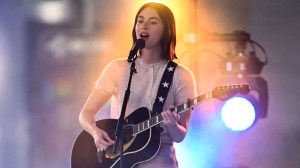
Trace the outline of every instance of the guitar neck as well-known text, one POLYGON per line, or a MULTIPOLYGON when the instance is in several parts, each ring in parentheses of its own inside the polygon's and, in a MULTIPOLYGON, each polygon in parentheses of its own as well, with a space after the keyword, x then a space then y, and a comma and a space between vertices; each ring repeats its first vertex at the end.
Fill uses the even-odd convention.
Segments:
MULTIPOLYGON (((187 102, 184 103, 175 107, 174 110, 175 112, 180 113, 181 113, 189 109, 190 109, 198 104, 199 104, 212 98, 212 92, 210 91, 211 92, 207 92, 193 99, 188 99, 187 102)), ((140 123, 135 125, 133 128, 133 134, 135 135, 148 129, 156 125, 160 124, 163 120, 163 118, 161 114, 158 114, 158 115, 151 117, 151 118, 140 123)))

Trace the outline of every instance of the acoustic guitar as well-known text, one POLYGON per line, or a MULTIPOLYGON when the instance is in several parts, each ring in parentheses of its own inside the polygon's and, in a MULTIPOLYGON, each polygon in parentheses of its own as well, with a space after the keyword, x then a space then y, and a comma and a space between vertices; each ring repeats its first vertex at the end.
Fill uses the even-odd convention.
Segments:
MULTIPOLYGON (((123 166, 126 168, 133 168, 136 164, 148 161, 156 155, 160 147, 160 133, 154 127, 163 121, 161 114, 155 116, 151 116, 151 111, 145 107, 141 107, 125 118, 125 124, 123 130, 123 166)), ((93 138, 88 132, 82 131, 76 139, 72 149, 71 164, 71 168, 120 168, 120 161, 121 145, 117 146, 116 150, 113 152, 113 146, 111 146, 105 151, 97 151, 93 138)), ((246 84, 242 84, 240 85, 236 84, 234 85, 227 85, 219 86, 210 91, 203 94, 193 99, 188 99, 187 102, 175 107, 173 110, 178 113, 181 113, 199 104, 212 98, 216 98, 222 101, 224 101, 232 97, 237 94, 248 94, 251 88, 246 84)), ((117 125, 118 119, 104 119, 96 122, 96 126, 106 131, 109 135, 111 139, 115 139, 114 133, 117 125)))

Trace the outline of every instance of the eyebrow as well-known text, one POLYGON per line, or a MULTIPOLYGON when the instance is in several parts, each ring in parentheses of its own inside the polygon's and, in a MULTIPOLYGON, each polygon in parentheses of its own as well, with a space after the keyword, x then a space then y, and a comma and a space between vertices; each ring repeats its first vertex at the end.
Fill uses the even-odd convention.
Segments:
MULTIPOLYGON (((156 17, 152 17, 148 18, 151 19, 162 20, 156 17)), ((142 16, 138 16, 138 18, 145 18, 142 16)))

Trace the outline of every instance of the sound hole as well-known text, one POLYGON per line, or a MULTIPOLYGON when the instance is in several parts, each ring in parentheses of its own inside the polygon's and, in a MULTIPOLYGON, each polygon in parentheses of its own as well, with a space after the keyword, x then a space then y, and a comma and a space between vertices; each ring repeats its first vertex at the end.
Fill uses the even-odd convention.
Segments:
POLYGON ((133 126, 132 125, 128 125, 124 127, 123 132, 123 136, 124 144, 126 144, 132 140, 133 136, 132 137, 133 133, 133 126))
MULTIPOLYGON (((123 145, 124 143, 123 147, 123 151, 126 152, 126 151, 130 146, 132 143, 134 139, 133 132, 133 125, 126 125, 123 129, 123 141, 124 139, 123 145)), ((107 150, 105 154, 105 157, 110 158, 114 158, 119 156, 121 152, 121 147, 119 144, 117 147, 116 153, 113 153, 113 146, 110 146, 107 150)))

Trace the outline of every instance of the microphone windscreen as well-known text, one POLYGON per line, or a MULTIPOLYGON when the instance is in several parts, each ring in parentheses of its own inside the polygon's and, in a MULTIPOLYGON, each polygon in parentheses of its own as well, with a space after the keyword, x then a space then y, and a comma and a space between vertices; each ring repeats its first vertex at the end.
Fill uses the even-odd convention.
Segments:
POLYGON ((145 46, 145 40, 141 38, 139 39, 137 39, 136 43, 136 47, 140 49, 143 49, 145 46))

